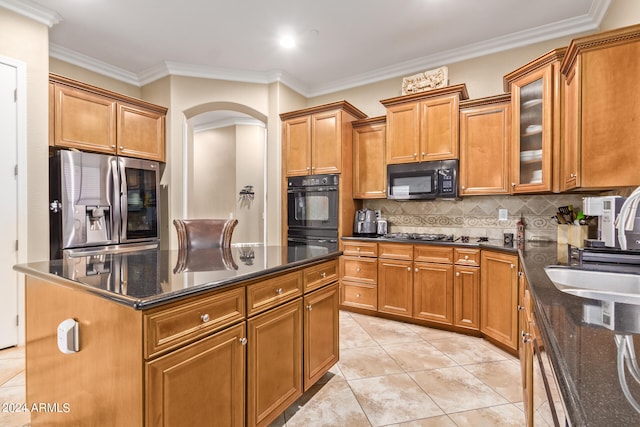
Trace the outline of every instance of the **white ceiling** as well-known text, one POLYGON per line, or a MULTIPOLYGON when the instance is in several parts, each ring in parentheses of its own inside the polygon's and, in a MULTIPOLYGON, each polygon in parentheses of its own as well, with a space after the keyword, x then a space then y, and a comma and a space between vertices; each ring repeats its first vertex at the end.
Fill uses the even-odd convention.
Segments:
POLYGON ((545 40, 597 29, 612 0, 268 0, 0 0, 0 5, 50 24, 50 55, 136 85, 142 85, 169 74, 196 76, 260 83, 280 80, 308 97, 389 78, 406 75, 462 60, 545 40), (286 33, 298 38, 298 46, 287 51, 279 46, 278 38, 286 33))

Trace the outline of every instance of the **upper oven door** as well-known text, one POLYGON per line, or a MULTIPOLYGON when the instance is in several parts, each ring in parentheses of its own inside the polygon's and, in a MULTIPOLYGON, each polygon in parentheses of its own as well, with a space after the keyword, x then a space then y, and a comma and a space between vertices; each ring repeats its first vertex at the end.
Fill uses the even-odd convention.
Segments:
POLYGON ((337 229, 338 225, 338 188, 334 186, 313 186, 309 187, 288 187, 288 228, 294 228, 337 229))
POLYGON ((387 196, 388 199, 406 200, 413 199, 433 199, 437 197, 438 191, 438 172, 437 168, 432 168, 425 164, 400 164, 396 165, 388 165, 387 170, 387 183, 388 187, 387 196))

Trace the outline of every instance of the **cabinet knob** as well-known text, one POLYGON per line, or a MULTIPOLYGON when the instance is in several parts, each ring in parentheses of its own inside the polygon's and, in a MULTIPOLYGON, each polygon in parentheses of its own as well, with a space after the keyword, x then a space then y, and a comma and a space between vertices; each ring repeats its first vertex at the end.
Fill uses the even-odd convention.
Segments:
POLYGON ((517 310, 520 311, 524 310, 524 307, 518 304, 517 306, 517 310))
POLYGON ((120 146, 119 149, 122 150, 125 148, 122 146, 120 146))
POLYGON ((576 178, 577 176, 577 174, 573 173, 571 173, 570 176, 570 178, 576 178))
POLYGON ((514 183, 513 181, 511 184, 512 187, 515 187, 516 185, 515 181, 514 183))
POLYGON ((114 149, 116 148, 116 145, 111 145, 111 148, 114 149))
POLYGON ((326 276, 326 272, 321 272, 320 275, 321 278, 325 278, 326 276))
POLYGON ((275 292, 277 295, 281 295, 283 292, 282 288, 277 288, 275 291, 275 292))
POLYGON ((361 270, 361 269, 359 266, 357 269, 356 267, 356 272, 360 272, 361 270))
POLYGON ((358 247, 357 246, 356 251, 360 251, 361 249, 362 248, 358 247))
POLYGON ((417 153, 413 153, 413 157, 416 158, 417 157, 417 153))
POLYGON ((465 186, 461 186, 461 189, 464 190, 467 188, 465 186))
POLYGON ((310 311, 312 310, 312 304, 311 306, 310 304, 306 306, 307 310, 310 311))
POLYGON ((411 271, 411 267, 407 267, 407 271, 411 271))
POLYGON ((358 293, 354 296, 356 296, 356 298, 360 298, 361 295, 358 293))
POLYGON ((468 254, 467 256, 466 254, 464 257, 465 260, 468 260, 469 258, 468 254))
POLYGON ((422 152, 421 154, 423 158, 424 157, 426 156, 426 152, 422 152))
POLYGON ((207 314, 203 314, 202 316, 201 314, 201 319, 203 323, 205 323, 209 321, 210 320, 210 316, 207 314))
POLYGON ((246 345, 247 343, 247 338, 245 337, 243 337, 239 339, 240 344, 242 345, 246 345))
POLYGON ((513 269, 515 268, 515 265, 514 264, 510 264, 510 268, 513 269))
POLYGON ((529 333, 524 332, 526 331, 521 331, 522 339, 523 344, 525 344, 531 341, 531 334, 529 333))
POLYGON ((417 272, 418 272, 418 268, 416 267, 414 271, 417 272))
POLYGON ((455 274, 458 278, 460 276, 460 272, 456 272, 455 274))

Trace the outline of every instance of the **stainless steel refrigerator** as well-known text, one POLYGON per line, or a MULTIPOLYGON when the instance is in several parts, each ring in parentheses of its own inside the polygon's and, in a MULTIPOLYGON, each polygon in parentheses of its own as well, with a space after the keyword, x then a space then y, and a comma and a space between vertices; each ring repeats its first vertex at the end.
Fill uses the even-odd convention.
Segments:
POLYGON ((159 162, 108 155, 66 150, 54 151, 50 158, 50 259, 61 258, 68 254, 135 249, 158 246, 160 238, 160 209, 159 196, 160 166, 159 162))

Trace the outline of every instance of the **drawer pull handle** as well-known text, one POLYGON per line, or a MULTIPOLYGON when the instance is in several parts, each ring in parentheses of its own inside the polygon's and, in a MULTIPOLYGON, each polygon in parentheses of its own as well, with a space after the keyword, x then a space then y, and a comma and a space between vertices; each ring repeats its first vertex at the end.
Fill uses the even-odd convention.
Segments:
POLYGON ((324 278, 326 277, 326 272, 321 272, 320 275, 323 279, 324 278))
POLYGON ((240 344, 242 345, 246 345, 247 343, 247 338, 245 337, 243 337, 239 339, 240 344))
POLYGON ((281 295, 283 292, 282 288, 277 288, 275 291, 275 292, 277 295, 281 295))
POLYGON ((201 314, 201 319, 203 323, 205 323, 209 321, 210 320, 210 316, 207 314, 203 314, 202 316, 201 314))
POLYGON ((306 307, 308 311, 311 311, 312 309, 312 305, 307 305, 306 307))

